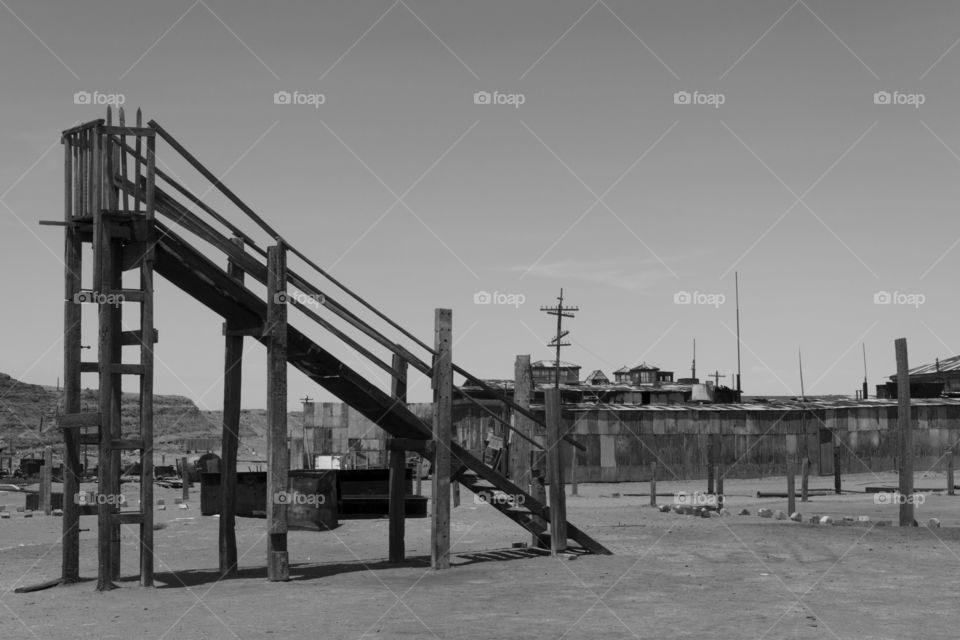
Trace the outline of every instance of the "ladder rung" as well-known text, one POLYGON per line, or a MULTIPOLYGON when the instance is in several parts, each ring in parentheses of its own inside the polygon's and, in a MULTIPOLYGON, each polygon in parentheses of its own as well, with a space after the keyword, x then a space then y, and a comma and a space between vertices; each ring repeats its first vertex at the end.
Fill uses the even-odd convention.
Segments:
POLYGON ((144 371, 144 367, 139 364, 129 364, 111 363, 104 366, 110 374, 131 375, 143 375, 144 371))
POLYGON ((59 417, 59 424, 61 428, 71 428, 94 427, 100 426, 102 422, 101 413, 97 412, 83 412, 79 413, 64 414, 59 417))
MULTIPOLYGON (((140 345, 144 343, 142 330, 136 330, 134 331, 123 331, 121 335, 122 343, 124 345, 140 345)), ((156 344, 159 340, 159 336, 158 331, 154 328, 152 338, 147 344, 156 344)))
POLYGON ((110 439, 110 450, 139 450, 145 448, 145 444, 143 439, 110 439))
POLYGON ((115 512, 111 513, 111 520, 116 524, 142 524, 144 515, 143 513, 138 511, 139 512, 115 512))

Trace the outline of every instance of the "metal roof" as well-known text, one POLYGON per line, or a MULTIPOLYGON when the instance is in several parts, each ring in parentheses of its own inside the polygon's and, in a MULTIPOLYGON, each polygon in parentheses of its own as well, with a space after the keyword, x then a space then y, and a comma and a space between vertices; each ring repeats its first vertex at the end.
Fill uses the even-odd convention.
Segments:
MULTIPOLYGON (((949 358, 922 365, 909 370, 908 374, 912 376, 915 375, 921 375, 960 371, 960 356, 954 356, 949 358)), ((891 376, 891 379, 895 379, 897 376, 891 376)))
MULTIPOLYGON (((695 403, 660 405, 615 404, 605 403, 589 403, 563 404, 563 410, 579 412, 606 410, 626 412, 635 411, 660 412, 709 411, 780 411, 810 409, 871 408, 884 407, 897 407, 897 399, 850 399, 842 400, 832 399, 830 400, 787 401, 783 400, 768 402, 719 404, 701 404, 695 403)), ((960 406, 960 398, 925 398, 911 400, 911 406, 960 406)), ((542 409, 543 405, 532 405, 532 408, 542 409)))

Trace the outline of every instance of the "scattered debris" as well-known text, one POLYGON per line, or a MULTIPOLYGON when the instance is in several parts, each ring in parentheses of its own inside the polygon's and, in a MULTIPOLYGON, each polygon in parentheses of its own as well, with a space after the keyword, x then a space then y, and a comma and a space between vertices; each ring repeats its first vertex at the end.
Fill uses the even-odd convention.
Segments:
POLYGON ((794 512, 789 517, 791 521, 798 522, 802 522, 802 517, 800 513, 798 512, 794 512))
POLYGON ((759 517, 766 518, 770 518, 773 516, 773 512, 770 509, 762 508, 758 510, 757 514, 759 517))

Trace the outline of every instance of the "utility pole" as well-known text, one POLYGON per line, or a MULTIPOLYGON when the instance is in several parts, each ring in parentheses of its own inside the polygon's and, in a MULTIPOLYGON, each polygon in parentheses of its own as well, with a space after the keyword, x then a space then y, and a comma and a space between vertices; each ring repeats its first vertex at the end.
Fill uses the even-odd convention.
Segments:
POLYGON ((571 345, 567 342, 563 342, 563 338, 569 334, 569 330, 562 330, 562 320, 564 317, 571 318, 575 317, 573 312, 579 311, 579 307, 564 306, 563 301, 563 290, 561 287, 557 306, 553 307, 545 306, 541 306, 540 310, 548 314, 557 316, 557 324, 555 337, 546 345, 550 347, 555 347, 556 352, 555 371, 555 388, 559 389, 561 356, 561 347, 571 345))
POLYGON ((736 318, 737 355, 737 370, 736 383, 737 401, 741 401, 741 350, 740 327, 739 298, 738 272, 735 271, 735 296, 736 318))
POLYGON ((798 358, 800 378, 801 390, 801 399, 804 403, 806 401, 805 394, 803 377, 802 362, 802 355, 800 349, 798 349, 798 358))
POLYGON ((723 374, 719 374, 719 373, 718 369, 714 374, 710 374, 706 377, 714 377, 715 379, 715 386, 719 387, 719 378, 722 378, 727 376, 723 374))
POLYGON ((862 398, 867 400, 868 396, 868 391, 867 368, 865 347, 865 343, 862 343, 863 354, 864 372, 864 376, 862 392, 862 398))
POLYGON ((693 342, 693 357, 691 369, 691 378, 696 381, 696 341, 694 337, 693 342))

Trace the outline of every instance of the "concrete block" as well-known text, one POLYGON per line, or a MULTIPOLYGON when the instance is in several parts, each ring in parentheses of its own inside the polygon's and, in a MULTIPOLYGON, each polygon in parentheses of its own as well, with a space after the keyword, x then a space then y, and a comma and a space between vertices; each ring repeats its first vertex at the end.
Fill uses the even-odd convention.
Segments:
POLYGON ((858 522, 870 522, 870 517, 866 515, 862 515, 858 516, 858 522))
POLYGON ((757 511, 757 515, 762 518, 771 518, 773 515, 773 513, 770 509, 762 508, 757 511))
POLYGON ((162 504, 160 504, 157 506, 157 510, 162 511, 166 510, 166 506, 162 504))
POLYGON ((33 516, 33 512, 31 511, 27 511, 25 512, 24 513, 24 518, 32 518, 33 516))
POLYGON ((940 528, 941 524, 940 520, 936 518, 930 518, 927 522, 927 526, 930 528, 940 528))
POLYGON ((184 510, 188 509, 188 505, 185 503, 180 502, 178 506, 180 510, 181 509, 184 510))
POLYGON ((1 511, 3 512, 0 512, 0 518, 5 519, 9 519, 11 516, 10 512, 5 511, 1 511))
POLYGON ((800 513, 798 512, 794 512, 789 517, 791 521, 798 522, 802 522, 802 517, 800 513))
POLYGON ((833 524, 834 520, 831 516, 823 516, 822 518, 821 516, 819 523, 824 525, 829 524, 833 524))

